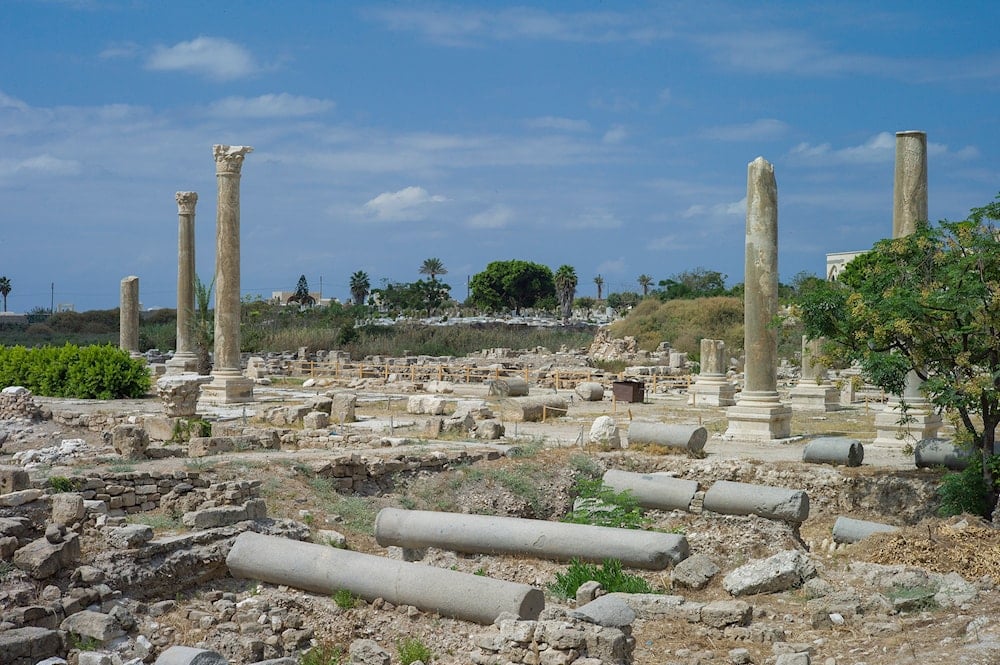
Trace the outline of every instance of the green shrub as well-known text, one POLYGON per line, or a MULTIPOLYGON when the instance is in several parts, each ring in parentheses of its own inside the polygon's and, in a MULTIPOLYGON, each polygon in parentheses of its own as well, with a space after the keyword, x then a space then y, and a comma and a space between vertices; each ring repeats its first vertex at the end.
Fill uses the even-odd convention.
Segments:
POLYGON ((358 598, 352 594, 348 589, 338 589, 333 595, 333 600, 338 607, 342 609, 353 609, 357 604, 358 598))
POLYGON ((29 349, 20 346, 0 348, 0 385, 22 385, 38 395, 92 399, 113 399, 143 397, 151 387, 151 378, 144 364, 130 357, 127 352, 109 345, 79 347, 67 344, 61 347, 48 346, 29 349))
POLYGON ((635 497, 628 491, 618 492, 602 483, 600 479, 579 478, 574 490, 580 505, 565 516, 562 521, 571 523, 596 525, 620 528, 641 529, 649 523, 635 497))
POLYGON ((338 646, 327 644, 321 644, 311 648, 301 656, 301 665, 340 665, 343 657, 343 650, 338 646))
POLYGON ((63 476, 53 476, 48 479, 48 484, 54 493, 66 493, 75 491, 74 485, 71 479, 63 476))
MULTIPOLYGON (((989 508, 987 500, 988 487, 983 477, 982 466, 982 461, 978 455, 974 455, 965 469, 960 472, 946 474, 942 479, 937 491, 941 501, 938 511, 939 515, 944 517, 966 513, 983 516, 989 508)), ((995 465, 1000 461, 1000 457, 993 457, 990 461, 991 465, 995 465)))
POLYGON ((621 561, 614 559, 605 559, 601 566, 582 562, 574 557, 570 563, 565 573, 557 573, 555 582, 549 585, 549 590, 555 595, 564 599, 574 598, 579 587, 584 583, 590 581, 596 581, 600 583, 606 592, 641 593, 656 593, 642 577, 623 572, 621 561))
POLYGON ((427 664, 431 662, 433 657, 430 649, 417 638, 407 638, 400 641, 397 646, 400 660, 402 665, 409 665, 417 661, 427 664))

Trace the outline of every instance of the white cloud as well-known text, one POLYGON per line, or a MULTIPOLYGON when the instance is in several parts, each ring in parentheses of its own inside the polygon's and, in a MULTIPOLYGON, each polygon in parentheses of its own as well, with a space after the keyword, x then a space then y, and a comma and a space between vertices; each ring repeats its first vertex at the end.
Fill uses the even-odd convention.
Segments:
POLYGON ((122 42, 109 45, 99 53, 99 58, 104 59, 132 58, 139 54, 140 49, 138 44, 131 42, 122 42))
POLYGON ((709 205, 701 204, 695 204, 690 206, 679 215, 686 219, 701 217, 711 217, 738 216, 745 215, 746 209, 746 196, 738 201, 726 203, 718 203, 709 205))
POLYGON ((155 48, 147 61, 147 68, 162 71, 183 71, 196 73, 218 80, 230 80, 245 77, 255 73, 258 69, 250 52, 241 46, 227 39, 210 37, 199 37, 193 40, 179 43, 169 47, 159 46, 155 48))
POLYGON ((614 125, 605 133, 602 139, 603 143, 612 145, 622 143, 628 136, 627 131, 623 125, 614 125))
POLYGON ((487 229, 502 228, 508 225, 513 216, 513 212, 509 207, 502 205, 496 205, 488 209, 472 216, 467 221, 467 226, 474 228, 487 229))
POLYGON ((0 92, 0 109, 11 109, 24 112, 30 109, 29 105, 23 101, 0 92))
POLYGON ((627 267, 626 261, 623 256, 618 258, 606 260, 599 264, 597 270, 599 274, 619 274, 624 273, 627 267))
POLYGON ((530 128, 537 129, 552 129, 571 132, 585 132, 591 130, 588 121, 551 116, 545 116, 527 120, 525 124, 530 128))
POLYGON ((704 130, 701 134, 707 138, 725 141, 746 141, 765 140, 777 138, 785 134, 788 130, 788 124, 776 119, 760 119, 753 122, 715 127, 704 130))
POLYGON ((890 162, 894 161, 895 147, 895 136, 888 132, 880 132, 859 145, 835 149, 828 143, 813 145, 803 142, 793 147, 788 154, 789 159, 797 163, 832 164, 877 164, 890 162))
POLYGON ((566 223, 564 227, 572 229, 615 229, 622 227, 622 221, 616 217, 613 213, 606 211, 597 211, 584 214, 566 223))
POLYGON ((58 176, 79 174, 82 169, 81 164, 74 160, 61 159, 48 154, 43 154, 18 161, 6 161, 0 168, 0 172, 12 173, 17 172, 25 173, 26 172, 58 176))
POLYGON ((380 221, 419 221, 427 217, 433 205, 447 201, 445 197, 437 195, 430 195, 423 187, 411 186, 395 192, 384 192, 365 203, 363 209, 366 214, 380 221))
POLYGON ((228 97, 211 104, 209 110, 213 115, 230 117, 261 118, 294 117, 317 114, 332 109, 335 104, 331 101, 308 97, 291 95, 287 93, 267 94, 252 98, 242 97, 228 97))

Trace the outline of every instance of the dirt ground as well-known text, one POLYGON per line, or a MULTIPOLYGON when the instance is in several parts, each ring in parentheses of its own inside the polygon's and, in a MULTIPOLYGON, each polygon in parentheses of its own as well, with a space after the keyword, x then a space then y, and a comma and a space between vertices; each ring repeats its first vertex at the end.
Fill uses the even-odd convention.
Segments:
MULTIPOLYGON (((344 533, 352 550, 398 557, 375 544, 371 524, 378 509, 389 506, 559 519, 570 506, 572 484, 583 468, 592 472, 614 467, 637 471, 667 471, 705 481, 758 479, 764 483, 809 489, 811 516, 799 529, 760 518, 649 511, 650 527, 686 534, 693 551, 709 556, 723 569, 704 590, 673 589, 669 572, 637 572, 659 591, 702 602, 731 598, 722 586, 722 577, 740 564, 792 547, 809 551, 829 594, 855 594, 862 609, 838 623, 818 619, 813 592, 801 589, 744 598, 753 606, 753 629, 720 631, 697 623, 639 619, 633 626, 636 665, 730 663, 733 649, 745 649, 752 663, 771 663, 787 644, 812 653, 811 663, 854 665, 882 663, 1000 663, 1000 596, 994 588, 1000 556, 1000 531, 973 518, 945 520, 933 517, 933 496, 917 493, 922 505, 893 504, 893 495, 900 487, 929 487, 941 472, 914 470, 912 456, 902 449, 866 447, 864 466, 854 469, 802 464, 802 449, 812 435, 843 435, 869 442, 874 436, 875 407, 860 405, 839 412, 794 415, 791 440, 754 444, 724 440, 725 410, 689 407, 683 394, 652 395, 645 403, 584 402, 574 397, 567 415, 542 423, 514 423, 503 417, 503 400, 489 402, 506 427, 505 445, 516 444, 521 454, 462 468, 400 476, 388 492, 364 497, 340 497, 302 471, 302 464, 330 456, 331 450, 265 451, 231 453, 193 460, 182 458, 122 462, 100 432, 77 431, 46 421, 7 441, 0 453, 0 465, 18 450, 44 447, 69 438, 84 438, 97 453, 68 465, 34 470, 34 477, 69 475, 92 469, 169 470, 196 469, 210 479, 260 479, 270 516, 290 518, 344 533), (613 415, 624 432, 630 419, 702 424, 711 432, 702 459, 691 459, 674 451, 600 451, 586 443, 590 425, 598 415, 613 415), (914 608, 876 607, 889 593, 871 582, 871 571, 858 563, 908 566, 937 574, 957 573, 978 587, 976 599, 946 609, 929 602, 914 608), (830 546, 832 522, 841 514, 903 526, 898 533, 874 537, 855 545, 830 546), (856 495, 871 487, 882 494, 870 501, 856 495)), ((473 636, 485 628, 404 608, 362 602, 353 609, 338 608, 331 598, 224 577, 207 588, 186 589, 175 610, 160 621, 174 629, 178 643, 200 643, 213 648, 227 638, 193 625, 184 617, 218 590, 294 604, 321 642, 345 646, 358 637, 378 638, 389 648, 405 636, 417 636, 431 647, 437 663, 468 663, 473 636)), ((457 438, 431 441, 420 438, 427 417, 405 413, 406 395, 388 388, 359 389, 359 423, 345 428, 416 440, 412 447, 424 451, 491 447, 457 438)), ((431 549, 424 563, 547 587, 566 565, 520 557, 457 554, 431 549)), ((298 403, 327 389, 258 387, 255 405, 201 409, 207 419, 254 419, 258 409, 284 403, 298 403)), ((37 399, 50 408, 139 414, 158 412, 158 399, 102 402, 37 399)), ((484 385, 457 385, 454 397, 487 398, 484 385)), ((161 516, 149 515, 158 535, 182 528, 161 516)), ((375 446, 355 452, 375 455, 386 450, 375 446)), ((547 594, 547 604, 574 604, 547 594)))

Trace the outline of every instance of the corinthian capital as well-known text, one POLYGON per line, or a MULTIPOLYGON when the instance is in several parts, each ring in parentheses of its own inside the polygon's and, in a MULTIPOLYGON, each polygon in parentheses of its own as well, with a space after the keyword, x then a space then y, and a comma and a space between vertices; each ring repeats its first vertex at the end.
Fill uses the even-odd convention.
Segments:
POLYGON ((176 192, 175 197, 177 202, 179 214, 194 214, 198 196, 196 192, 186 191, 176 192))
POLYGON ((253 151, 253 148, 249 146, 233 146, 217 144, 213 146, 213 152, 217 167, 217 174, 222 174, 226 173, 235 174, 239 174, 244 160, 245 155, 253 151))

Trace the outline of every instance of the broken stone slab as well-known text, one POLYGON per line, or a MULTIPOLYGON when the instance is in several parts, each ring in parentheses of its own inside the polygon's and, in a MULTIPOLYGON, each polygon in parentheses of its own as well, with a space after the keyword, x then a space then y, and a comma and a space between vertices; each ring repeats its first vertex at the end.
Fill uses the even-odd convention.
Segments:
POLYGON ((0 496, 0 507, 18 507, 37 500, 44 496, 44 492, 39 489, 33 488, 7 493, 0 496))
POLYGON ((711 627, 721 629, 727 626, 741 626, 749 624, 753 609, 749 604, 743 601, 723 600, 706 603, 701 609, 701 622, 711 627))
POLYGON ((80 494, 69 492, 53 494, 51 500, 51 505, 52 509, 51 518, 54 523, 69 526, 82 520, 85 515, 84 499, 80 494))
POLYGON ((544 419, 566 416, 568 411, 567 401, 563 397, 556 395, 545 395, 533 397, 517 397, 504 404, 503 408, 504 414, 512 420, 524 422, 540 422, 544 419))
POLYGON ((679 620, 691 623, 701 622, 701 613, 704 603, 688 601, 683 596, 656 594, 635 594, 615 592, 605 595, 609 597, 618 597, 629 605, 636 613, 638 618, 645 619, 679 620))
POLYGON ((521 377, 504 377, 487 381, 488 391, 488 395, 492 396, 511 397, 521 397, 529 395, 529 387, 527 381, 521 377))
POLYGON ((577 384, 574 391, 577 396, 584 401, 602 401, 604 394, 604 389, 601 383, 595 382, 582 382, 577 384))
POLYGON ((864 457, 864 447, 859 440, 846 437, 819 437, 810 441, 803 450, 802 461, 809 463, 822 463, 854 467, 862 465, 864 457))
POLYGON ((700 454, 703 450, 707 441, 708 435, 706 428, 695 425, 671 424, 656 422, 632 421, 628 430, 628 441, 630 446, 637 444, 650 444, 683 449, 693 454, 700 454))
POLYGON ((185 646, 171 646, 161 653, 153 665, 228 665, 228 660, 217 652, 185 646))
POLYGON ((671 580, 674 586, 684 587, 699 590, 707 586, 711 579, 720 572, 720 568, 708 557, 703 554, 694 554, 678 564, 672 569, 671 580))
POLYGON ((697 481, 680 479, 661 474, 643 474, 611 469, 604 473, 602 483, 618 492, 629 491, 641 507, 665 510, 679 510, 688 511, 698 489, 697 481))
POLYGON ((569 612, 570 617, 578 619, 601 626, 618 628, 632 624, 637 617, 635 611, 623 600, 619 597, 604 595, 569 612))
POLYGON ((322 411, 311 411, 304 416, 303 417, 303 428, 309 430, 326 429, 329 425, 329 415, 322 411))
POLYGON ((245 520, 258 520, 266 518, 266 505, 263 499, 250 499, 241 506, 219 506, 185 513, 182 517, 182 523, 190 528, 207 529, 231 525, 245 520))
POLYGON ((375 536, 380 547, 395 546, 412 549, 432 547, 467 553, 524 554, 546 559, 565 560, 576 558, 587 561, 600 562, 606 559, 616 559, 629 567, 658 570, 677 563, 688 556, 689 550, 686 538, 677 534, 507 517, 384 508, 376 515, 375 536))
POLYGON ((500 421, 493 419, 488 419, 476 423, 473 433, 475 439, 484 440, 496 440, 502 438, 505 433, 505 428, 500 421))
POLYGON ((132 424, 118 424, 112 430, 112 443, 115 450, 124 457, 128 459, 141 459, 145 457, 145 452, 149 445, 149 437, 143 426, 132 424))
POLYGON ((379 597, 395 605, 409 605, 446 616, 489 625, 504 611, 523 619, 536 619, 544 606, 544 594, 539 589, 526 585, 424 565, 396 560, 245 531, 237 537, 225 562, 234 576, 290 586, 326 595, 345 589, 369 602, 379 597))
POLYGON ((69 533, 61 542, 52 543, 45 537, 33 541, 15 552, 13 558, 13 564, 36 579, 44 579, 50 577, 63 568, 71 565, 79 558, 81 551, 79 536, 75 533, 69 533))
POLYGON ((78 635, 82 637, 95 639, 103 643, 126 634, 124 630, 116 618, 108 614, 89 610, 83 610, 66 618, 60 626, 61 630, 78 635))
POLYGON ((140 547, 153 539, 154 535, 153 529, 149 526, 144 524, 130 524, 110 530, 107 537, 108 542, 114 547, 122 549, 132 549, 140 547))
POLYGON ((803 490, 799 490, 719 480, 715 482, 705 493, 703 508, 708 511, 722 514, 739 515, 756 515, 765 518, 797 523, 805 522, 809 514, 809 502, 807 493, 803 490))
POLYGON ((447 400, 436 396, 420 395, 413 395, 408 398, 406 413, 411 414, 443 415, 451 400, 447 400))
POLYGON ((767 558, 755 560, 735 569, 723 578, 723 588, 733 596, 780 592, 799 587, 806 580, 816 576, 815 566, 805 554, 797 550, 785 550, 767 558))
POLYGON ((23 627, 0 632, 0 663, 7 665, 34 665, 43 659, 55 656, 62 652, 62 639, 58 631, 39 627, 23 627))
POLYGON ((196 373, 181 373, 162 376, 156 382, 156 388, 159 398, 163 401, 165 414, 170 417, 187 417, 196 415, 197 409, 197 403, 200 396, 202 385, 209 383, 214 379, 210 376, 200 375, 196 373))
POLYGON ((616 450, 622 447, 620 431, 615 419, 609 416, 599 416, 593 423, 591 427, 588 440, 592 444, 597 445, 606 450, 616 450))
POLYGON ((353 641, 349 646, 349 650, 350 663, 353 665, 390 665, 391 659, 390 654, 381 647, 375 640, 369 639, 358 639, 353 641))
POLYGON ((873 521, 859 520, 839 515, 833 526, 832 532, 834 542, 851 544, 857 542, 877 533, 886 533, 898 531, 898 527, 873 521))
POLYGON ((957 471, 964 470, 968 465, 972 456, 972 452, 970 448, 955 445, 951 440, 936 438, 929 438, 918 441, 914 449, 914 459, 916 467, 923 468, 945 467, 950 470, 957 471))

